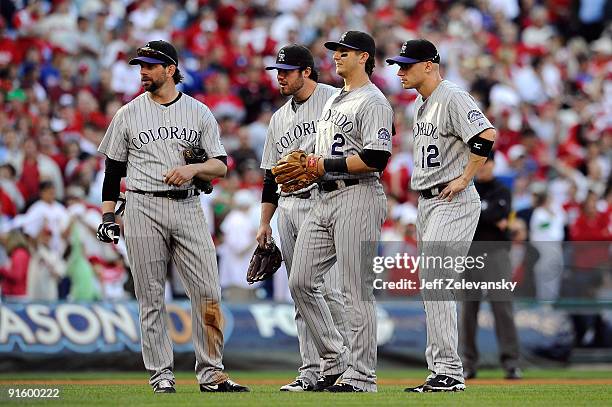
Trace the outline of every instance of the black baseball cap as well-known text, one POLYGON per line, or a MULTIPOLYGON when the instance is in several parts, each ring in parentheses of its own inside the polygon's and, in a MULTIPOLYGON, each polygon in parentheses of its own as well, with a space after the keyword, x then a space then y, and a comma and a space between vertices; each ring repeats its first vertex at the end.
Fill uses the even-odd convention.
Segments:
POLYGON ((341 47, 367 52, 372 58, 375 54, 376 48, 374 39, 367 33, 359 31, 348 31, 343 34, 338 42, 331 41, 325 42, 324 46, 329 49, 334 51, 341 47))
POLYGON ((403 43, 401 48, 400 55, 387 59, 386 62, 391 65, 394 64, 399 64, 403 65, 419 63, 420 62, 431 61, 435 63, 440 63, 440 57, 436 48, 430 41, 423 39, 417 39, 415 40, 410 40, 403 43))
POLYGON ((153 64, 172 64, 178 66, 178 53, 172 44, 162 40, 149 41, 145 46, 137 49, 137 56, 129 61, 129 65, 137 65, 142 62, 153 64))
POLYGON ((291 70, 310 67, 310 68, 314 69, 314 59, 310 50, 302 45, 292 44, 284 47, 277 53, 276 63, 266 67, 266 70, 280 69, 287 70, 291 70))

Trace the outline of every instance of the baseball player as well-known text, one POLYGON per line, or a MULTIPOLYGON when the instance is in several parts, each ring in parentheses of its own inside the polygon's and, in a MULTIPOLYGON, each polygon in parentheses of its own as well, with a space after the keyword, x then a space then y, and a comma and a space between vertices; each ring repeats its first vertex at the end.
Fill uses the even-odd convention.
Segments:
MULTIPOLYGON (((314 60, 310 50, 303 46, 293 44, 282 48, 277 55, 276 63, 265 68, 269 70, 276 69, 281 95, 292 97, 271 118, 263 153, 261 168, 266 170, 262 200, 261 219, 257 239, 262 248, 273 233, 269 223, 278 207, 279 214, 277 222, 281 241, 281 249, 288 273, 290 275, 295 243, 300 226, 319 194, 315 184, 292 193, 277 194, 277 185, 270 169, 284 156, 293 150, 314 151, 316 132, 316 123, 321 114, 324 104, 337 89, 327 85, 317 83, 318 75, 314 67, 314 60)), ((311 336, 300 313, 296 311, 295 317, 302 362, 298 377, 292 383, 282 386, 280 390, 296 392, 313 390, 320 373, 320 358, 311 336)), ((334 322, 344 339, 344 343, 348 345, 347 331, 348 325, 344 315, 344 305, 339 285, 337 268, 333 267, 322 288, 324 297, 331 312, 334 322)))
POLYGON ((320 194, 300 228, 296 242, 289 286, 297 307, 313 337, 315 345, 322 360, 322 374, 315 389, 333 392, 353 392, 376 391, 376 307, 370 279, 374 245, 361 244, 378 241, 386 214, 386 199, 379 177, 391 154, 391 137, 393 114, 390 104, 378 88, 369 79, 374 67, 375 43, 370 35, 357 31, 347 31, 338 42, 325 42, 326 48, 332 50, 337 72, 344 80, 344 87, 336 92, 326 103, 318 121, 315 154, 308 157, 309 166, 316 169, 320 194), (322 281, 330 265, 337 261, 351 331, 350 346, 346 346, 334 322, 328 305, 321 292, 322 281))
MULTIPOLYGON (((442 79, 439 69, 440 57, 435 46, 426 39, 406 41, 402 46, 400 55, 387 59, 388 64, 399 64, 398 74, 404 89, 416 89, 419 94, 415 103, 413 131, 414 141, 413 155, 415 162, 410 188, 419 192, 417 227, 418 249, 427 255, 431 248, 439 255, 445 256, 443 242, 451 242, 455 255, 466 255, 474 235, 480 214, 480 199, 472 180, 477 171, 484 163, 492 147, 497 133, 469 94, 451 82, 442 79)), ((446 292, 429 299, 424 295, 427 329, 426 360, 431 373, 423 385, 405 390, 414 392, 435 391, 453 391, 465 389, 461 361, 457 352, 457 315, 453 292, 446 292)), ((433 269, 421 267, 419 271, 421 278, 430 280, 441 276, 433 269)))
POLYGON ((107 156, 102 195, 103 222, 98 229, 98 238, 105 242, 118 242, 119 230, 113 211, 119 195, 120 178, 127 175, 127 186, 124 231, 139 309, 142 339, 142 350, 145 367, 151 374, 150 383, 155 393, 174 393, 173 352, 167 325, 168 316, 164 304, 164 290, 167 264, 171 259, 178 269, 191 303, 193 339, 196 357, 196 375, 202 392, 241 392, 249 389, 231 381, 223 370, 222 358, 223 346, 222 317, 220 309, 220 290, 215 251, 198 198, 199 192, 191 186, 194 176, 207 181, 226 175, 226 153, 220 141, 218 126, 210 110, 198 101, 176 90, 176 85, 182 78, 178 66, 178 56, 174 46, 164 41, 152 41, 137 50, 137 56, 128 63, 140 66, 141 82, 145 92, 121 108, 115 115, 99 147, 99 151, 107 156), (203 147, 211 158, 203 163, 186 165, 181 151, 190 147, 203 147))

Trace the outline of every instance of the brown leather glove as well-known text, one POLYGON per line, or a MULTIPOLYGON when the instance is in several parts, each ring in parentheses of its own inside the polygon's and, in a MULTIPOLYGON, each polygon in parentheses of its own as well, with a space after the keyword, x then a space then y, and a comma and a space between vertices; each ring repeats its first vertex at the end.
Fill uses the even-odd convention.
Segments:
POLYGON ((318 162, 322 157, 311 154, 307 156, 303 150, 294 150, 279 160, 276 166, 271 169, 272 174, 276 176, 275 180, 281 187, 281 192, 289 193, 297 191, 307 187, 315 182, 321 175, 318 169, 318 162))

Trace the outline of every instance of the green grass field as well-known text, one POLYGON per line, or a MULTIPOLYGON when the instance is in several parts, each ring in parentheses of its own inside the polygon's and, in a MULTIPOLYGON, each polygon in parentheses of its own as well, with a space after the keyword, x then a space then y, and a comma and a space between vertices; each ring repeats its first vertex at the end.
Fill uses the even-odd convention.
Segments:
POLYGON ((177 394, 154 395, 148 385, 146 374, 137 372, 53 373, 32 373, 0 374, 0 405, 15 405, 102 406, 106 407, 133 406, 225 406, 331 406, 360 405, 367 406, 424 405, 471 405, 496 406, 517 405, 566 406, 570 405, 607 406, 612 404, 612 373, 608 371, 556 370, 528 370, 523 381, 503 381, 501 371, 480 371, 477 381, 467 382, 468 388, 465 392, 416 394, 403 392, 404 386, 420 384, 427 372, 421 370, 384 370, 379 372, 379 393, 361 394, 290 393, 278 392, 279 386, 293 377, 294 372, 231 372, 233 379, 251 387, 251 393, 233 394, 200 394, 193 374, 186 372, 177 373, 177 394), (8 388, 53 388, 60 388, 60 399, 17 399, 8 397, 8 388))

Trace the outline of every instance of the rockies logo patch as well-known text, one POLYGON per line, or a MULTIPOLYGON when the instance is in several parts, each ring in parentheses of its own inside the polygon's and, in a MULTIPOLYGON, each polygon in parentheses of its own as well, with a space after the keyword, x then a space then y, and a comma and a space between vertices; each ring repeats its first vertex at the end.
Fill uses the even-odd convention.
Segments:
POLYGON ((281 50, 278 55, 277 58, 277 62, 284 62, 285 58, 285 55, 284 50, 281 50))
POLYGON ((485 118, 484 117, 483 113, 478 110, 472 110, 468 112, 467 117, 467 118, 470 123, 472 123, 483 118, 485 118))
POLYGON ((377 131, 378 136, 378 139, 382 140, 389 141, 391 140, 391 136, 389 132, 386 128, 382 128, 377 131))

